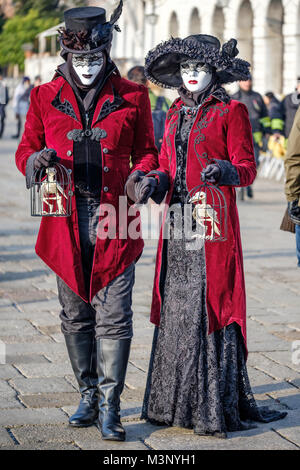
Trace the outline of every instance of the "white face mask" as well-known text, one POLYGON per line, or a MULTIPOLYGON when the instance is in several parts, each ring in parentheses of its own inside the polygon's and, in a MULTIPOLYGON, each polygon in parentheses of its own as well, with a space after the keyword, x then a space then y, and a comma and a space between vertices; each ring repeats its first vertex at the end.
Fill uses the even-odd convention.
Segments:
POLYGON ((188 60, 181 63, 180 68, 181 76, 184 84, 187 90, 193 93, 201 92, 203 90, 208 86, 212 78, 211 68, 207 65, 197 61, 192 60, 188 60))
POLYGON ((98 53, 94 54, 93 53, 89 54, 73 54, 72 59, 72 65, 82 84, 88 86, 92 84, 104 65, 104 57, 103 53, 98 53))

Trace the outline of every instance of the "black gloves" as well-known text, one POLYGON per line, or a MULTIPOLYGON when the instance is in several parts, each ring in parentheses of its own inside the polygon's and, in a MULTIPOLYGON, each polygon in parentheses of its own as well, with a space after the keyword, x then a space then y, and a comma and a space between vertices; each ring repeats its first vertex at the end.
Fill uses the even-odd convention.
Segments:
POLYGON ((214 164, 208 164, 206 168, 201 172, 201 177, 203 182, 208 181, 206 182, 213 183, 213 184, 218 182, 220 178, 221 174, 221 170, 219 166, 218 165, 213 163, 214 164))
POLYGON ((169 188, 169 179, 167 174, 163 172, 157 170, 153 170, 146 175, 147 177, 152 176, 156 177, 158 182, 157 186, 156 186, 155 190, 151 196, 152 199, 155 203, 160 204, 163 200, 169 188))
POLYGON ((137 170, 129 176, 125 185, 125 192, 130 199, 137 204, 145 204, 153 193, 157 185, 157 181, 153 178, 146 177, 144 172, 137 170))
POLYGON ((291 202, 288 202, 288 211, 290 218, 294 224, 299 225, 300 225, 300 207, 298 204, 298 199, 295 200, 291 202))
POLYGON ((158 184, 158 182, 155 178, 151 177, 143 176, 135 185, 135 193, 137 198, 136 203, 139 204, 145 204, 149 201, 148 200, 153 194, 158 184))
POLYGON ((55 150, 53 149, 45 149, 41 151, 40 151, 34 160, 34 169, 40 169, 43 167, 48 168, 51 164, 52 163, 60 161, 55 150))
POLYGON ((129 176, 125 186, 125 192, 130 199, 137 204, 146 204, 150 196, 155 203, 159 204, 164 200, 165 195, 169 188, 169 182, 167 174, 156 170, 149 172, 146 176, 144 172, 137 170, 133 174, 129 176))

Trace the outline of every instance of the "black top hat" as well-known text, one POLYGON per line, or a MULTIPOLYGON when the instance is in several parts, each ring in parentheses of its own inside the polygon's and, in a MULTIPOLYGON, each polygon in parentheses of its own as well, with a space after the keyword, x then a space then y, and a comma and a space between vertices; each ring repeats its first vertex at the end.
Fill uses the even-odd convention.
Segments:
POLYGON ((176 89, 182 85, 182 79, 180 71, 180 63, 185 60, 191 59, 211 65, 215 70, 219 82, 223 84, 233 82, 237 80, 248 80, 250 63, 235 57, 238 54, 237 43, 236 39, 231 39, 221 47, 220 42, 217 37, 203 34, 189 36, 183 39, 179 38, 173 38, 158 45, 148 53, 145 63, 145 73, 148 79, 159 86, 176 89))
POLYGON ((62 54, 68 53, 81 54, 85 54, 98 52, 110 49, 114 29, 120 31, 116 23, 122 13, 123 1, 120 0, 119 4, 112 14, 110 20, 106 22, 106 9, 95 7, 86 7, 72 8, 64 12, 65 28, 59 28, 61 44, 63 50, 62 54))
POLYGON ((66 29, 76 32, 83 31, 90 31, 97 25, 106 23, 106 10, 102 8, 94 7, 81 7, 77 8, 74 8, 64 11, 64 17, 66 29))

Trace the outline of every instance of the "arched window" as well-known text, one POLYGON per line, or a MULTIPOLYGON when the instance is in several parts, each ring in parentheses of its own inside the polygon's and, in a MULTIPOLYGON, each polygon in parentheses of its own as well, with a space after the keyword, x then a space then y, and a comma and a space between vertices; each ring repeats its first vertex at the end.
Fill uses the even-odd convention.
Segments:
POLYGON ((283 82, 282 78, 283 64, 283 37, 282 33, 283 17, 283 6, 281 0, 271 0, 267 11, 266 24, 266 58, 267 62, 266 67, 266 83, 269 90, 275 93, 281 93, 283 82))
POLYGON ((239 9, 237 21, 237 38, 238 42, 239 56, 243 59, 248 61, 252 67, 253 63, 253 13, 250 1, 248 0, 244 0, 241 4, 239 9))
POLYGON ((170 18, 169 27, 170 36, 174 37, 178 37, 179 35, 179 25, 177 16, 178 15, 174 12, 173 11, 170 18))
POLYGON ((212 28, 213 34, 215 36, 219 39, 221 43, 224 41, 224 33, 225 19, 222 7, 216 6, 214 11, 212 28))
POLYGON ((189 34, 200 34, 201 30, 201 21, 198 9, 196 8, 195 7, 192 11, 190 19, 189 32, 189 34))

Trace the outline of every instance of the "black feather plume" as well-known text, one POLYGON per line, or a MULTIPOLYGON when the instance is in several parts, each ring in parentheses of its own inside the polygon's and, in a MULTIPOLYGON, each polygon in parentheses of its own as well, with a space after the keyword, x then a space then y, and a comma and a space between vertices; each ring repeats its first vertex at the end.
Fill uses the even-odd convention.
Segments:
POLYGON ((123 0, 120 0, 119 4, 113 12, 110 19, 109 23, 112 25, 116 23, 120 17, 122 12, 123 6, 123 0))

